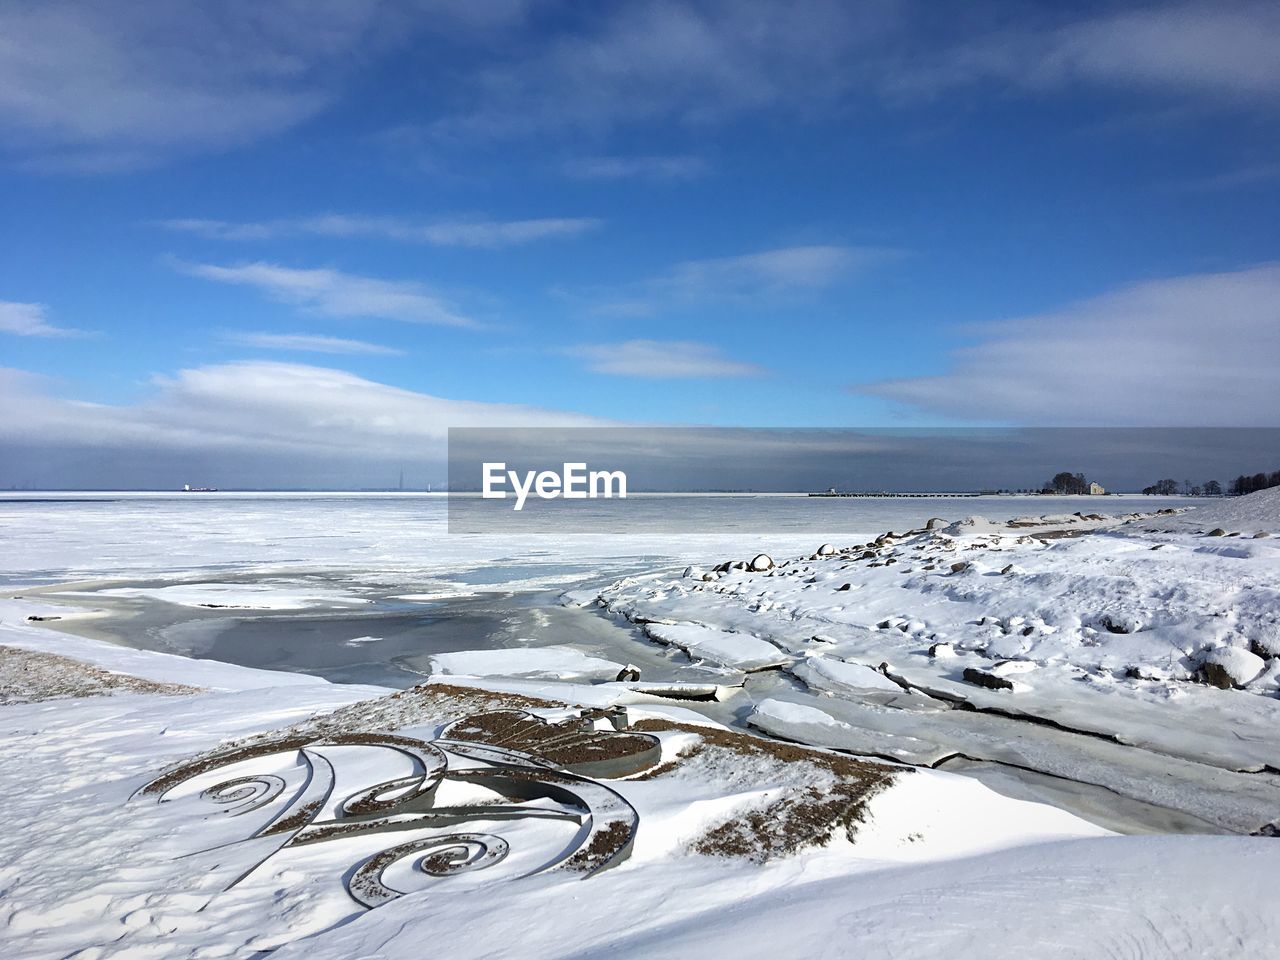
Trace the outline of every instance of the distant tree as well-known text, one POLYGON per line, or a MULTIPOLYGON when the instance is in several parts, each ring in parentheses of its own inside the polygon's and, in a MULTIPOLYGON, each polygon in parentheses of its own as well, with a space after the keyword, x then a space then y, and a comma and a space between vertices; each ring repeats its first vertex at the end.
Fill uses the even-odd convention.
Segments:
POLYGON ((1221 496, 1223 491, 1221 484, 1216 480, 1207 480, 1203 486, 1203 494, 1206 496, 1221 496))
POLYGON ((1272 487, 1280 486, 1280 471, 1275 471, 1269 474, 1260 472, 1251 476, 1245 475, 1238 476, 1231 482, 1228 492, 1232 495, 1244 495, 1272 487))
POLYGON ((1198 497, 1203 495, 1203 490, 1201 486, 1197 485, 1190 486, 1189 495, 1193 497, 1198 497))
POLYGON ((1042 492, 1060 494, 1083 494, 1088 492, 1088 482, 1083 473, 1073 473, 1065 471, 1058 473, 1049 481, 1045 485, 1042 492))
POLYGON ((1142 493, 1149 495, 1170 496, 1178 494, 1178 482, 1170 478, 1165 478, 1150 486, 1143 488, 1142 493))

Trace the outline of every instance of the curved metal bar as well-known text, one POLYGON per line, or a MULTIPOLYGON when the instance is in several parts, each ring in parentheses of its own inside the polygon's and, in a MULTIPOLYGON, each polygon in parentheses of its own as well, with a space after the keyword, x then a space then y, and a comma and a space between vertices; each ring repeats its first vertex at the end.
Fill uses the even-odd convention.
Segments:
MULTIPOLYGON (((478 820, 552 819, 577 823, 578 832, 570 845, 525 876, 553 869, 570 870, 589 877, 622 861, 630 854, 639 819, 635 809, 616 791, 583 775, 588 770, 598 776, 623 776, 656 762, 661 751, 658 739, 644 734, 597 731, 584 719, 551 723, 525 711, 508 710, 470 716, 448 725, 434 743, 385 732, 324 737, 286 737, 222 751, 175 767, 139 789, 135 795, 152 795, 164 803, 177 786, 220 767, 295 750, 307 770, 306 781, 282 811, 246 839, 279 838, 275 847, 227 886, 236 886, 282 848, 372 834, 451 827, 478 820), (332 761, 322 751, 327 746, 373 746, 392 750, 412 760, 415 773, 382 781, 343 799, 332 819, 317 819, 332 798, 336 777, 332 761), (433 800, 445 779, 490 789, 515 803, 478 803, 436 808, 433 800), (464 770, 450 770, 447 752, 486 764, 464 770), (549 800, 563 809, 527 804, 536 800, 549 800)), ((356 901, 369 908, 401 895, 383 880, 384 871, 407 856, 424 854, 415 866, 420 872, 441 877, 489 866, 508 856, 508 842, 491 834, 461 833, 412 839, 366 858, 347 876, 346 887, 356 901)), ((283 777, 268 773, 235 777, 209 787, 199 795, 207 801, 230 806, 234 815, 263 807, 281 795, 287 786, 283 777)))
POLYGON ((414 866, 421 873, 439 877, 486 868, 504 859, 510 849, 506 841, 493 835, 474 833, 462 833, 438 837, 424 838, 397 845, 367 858, 352 873, 347 882, 347 890, 354 900, 371 909, 397 898, 404 892, 388 887, 383 874, 395 863, 414 854, 425 853, 414 866))

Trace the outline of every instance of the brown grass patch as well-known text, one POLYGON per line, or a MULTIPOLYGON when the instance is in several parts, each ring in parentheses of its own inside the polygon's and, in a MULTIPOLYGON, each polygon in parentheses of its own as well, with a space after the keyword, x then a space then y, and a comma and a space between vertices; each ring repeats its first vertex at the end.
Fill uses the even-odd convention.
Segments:
POLYGON ((765 769, 781 785, 767 806, 746 812, 713 827, 690 845, 697 854, 743 858, 762 863, 812 846, 825 846, 841 829, 851 841, 872 797, 890 783, 899 770, 873 762, 736 732, 654 719, 637 722, 632 729, 654 733, 677 732, 697 735, 699 742, 685 749, 673 760, 634 779, 655 779, 672 774, 700 758, 720 769, 750 769, 752 779, 765 769))
POLYGON ((470 712, 512 709, 564 707, 562 703, 514 694, 501 693, 443 683, 425 683, 394 693, 354 703, 325 714, 314 716, 284 728, 223 742, 170 768, 167 773, 150 784, 147 792, 161 793, 181 780, 229 762, 232 755, 236 761, 303 747, 318 740, 334 742, 373 742, 369 735, 451 718, 470 712))
POLYGON ((9 646, 0 646, 0 705, 22 704, 56 699, 111 695, 118 692, 181 695, 199 692, 199 688, 175 683, 163 683, 111 672, 84 662, 64 656, 9 646))

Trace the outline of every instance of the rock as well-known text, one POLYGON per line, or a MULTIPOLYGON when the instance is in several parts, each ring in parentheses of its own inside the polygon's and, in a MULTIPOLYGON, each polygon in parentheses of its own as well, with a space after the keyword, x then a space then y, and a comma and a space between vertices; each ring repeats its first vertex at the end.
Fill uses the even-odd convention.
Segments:
POLYGON ((1259 531, 1254 534, 1253 539, 1264 539, 1270 537, 1270 533, 1266 531, 1259 531))
POLYGON ((838 587, 836 592, 843 592, 852 590, 851 589, 852 584, 847 582, 838 587))
POLYGON ((925 530, 932 530, 937 529, 945 525, 946 521, 941 518, 934 517, 928 520, 925 526, 925 530))
POLYGON ((617 675, 615 682, 639 682, 641 675, 640 668, 632 664, 628 664, 617 675))
POLYGON ((818 548, 817 553, 818 556, 828 556, 832 555, 836 552, 834 546, 829 543, 824 543, 818 548))
POLYGON ((1222 689, 1228 689, 1244 685, 1261 674, 1266 665, 1263 659, 1250 651, 1236 647, 1221 647, 1209 651, 1202 655, 1199 666, 1198 675, 1204 682, 1222 689))
POLYGON ((1130 634, 1138 631, 1142 624, 1134 618, 1124 614, 1104 614, 1098 619, 1098 624, 1109 633, 1116 634, 1130 634))
POLYGON ((1010 563, 1001 569, 1000 573, 1003 575, 1006 575, 1010 573, 1014 570, 1014 564, 1010 563))
POLYGON ((773 560, 769 555, 761 553, 752 559, 750 566, 750 570, 757 572, 761 572, 771 570, 775 565, 773 560))
POLYGON ((951 564, 950 570, 954 574, 961 573, 969 569, 970 565, 969 561, 962 561, 951 564))
POLYGON ((736 561, 730 564, 730 570, 743 571, 748 570, 748 564, 744 561, 736 561))
POLYGON ((1212 537, 1221 537, 1226 535, 1226 531, 1222 528, 1215 528, 1207 533, 1206 535, 1212 537))
POLYGON ((857 559, 862 560, 874 559, 878 554, 873 550, 865 550, 857 559))
POLYGON ((1280 623, 1275 622, 1259 623, 1251 632, 1250 649, 1255 655, 1265 658, 1280 657, 1280 623))
POLYGON ((933 644, 929 647, 928 654, 931 658, 948 658, 956 656, 954 647, 951 643, 945 642, 939 642, 933 644))
POLYGON ((988 689, 999 690, 1005 689, 1012 690, 1014 685, 1011 681, 977 669, 970 667, 964 669, 962 676, 965 681, 988 689))
POLYGON ((60 615, 29 615, 26 619, 30 622, 41 622, 56 621, 62 619, 60 615))
POLYGON ((687 566, 682 574, 683 578, 696 578, 701 577, 702 571, 698 568, 694 566, 687 566))

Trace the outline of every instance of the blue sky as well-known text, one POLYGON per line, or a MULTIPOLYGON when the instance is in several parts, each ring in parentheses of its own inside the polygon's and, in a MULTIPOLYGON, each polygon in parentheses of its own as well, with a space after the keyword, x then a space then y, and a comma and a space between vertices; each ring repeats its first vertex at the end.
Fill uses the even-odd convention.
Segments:
POLYGON ((10 412, 0 438, 15 449, 93 450, 92 465, 138 449, 250 451, 273 443, 310 456, 399 457, 456 424, 608 421, 779 426, 967 423, 1272 425, 1280 383, 1280 10, 1272 3, 972 3, 962 9, 920 2, 501 3, 17 3, 0 9, 0 397, 10 412))

